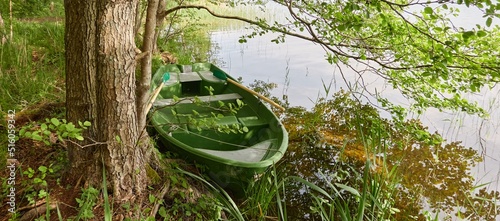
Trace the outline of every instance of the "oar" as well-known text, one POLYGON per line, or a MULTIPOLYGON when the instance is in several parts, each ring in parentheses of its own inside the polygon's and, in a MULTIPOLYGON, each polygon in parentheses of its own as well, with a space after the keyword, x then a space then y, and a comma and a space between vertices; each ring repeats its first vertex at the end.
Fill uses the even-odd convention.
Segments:
POLYGON ((217 71, 216 71, 212 74, 216 77, 222 80, 225 80, 231 83, 248 92, 260 98, 269 103, 275 107, 283 111, 285 111, 285 108, 284 108, 270 99, 254 91, 235 81, 230 78, 227 77, 224 73, 217 71))
POLYGON ((154 102, 159 94, 165 82, 166 82, 170 79, 170 75, 169 72, 167 72, 163 75, 163 79, 159 86, 156 88, 151 98, 146 110, 148 112, 152 106, 154 102))

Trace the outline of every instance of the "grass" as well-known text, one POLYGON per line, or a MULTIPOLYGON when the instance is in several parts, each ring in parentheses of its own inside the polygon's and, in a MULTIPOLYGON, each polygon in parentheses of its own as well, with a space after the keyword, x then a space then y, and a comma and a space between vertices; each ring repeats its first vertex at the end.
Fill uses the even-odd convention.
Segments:
MULTIPOLYGON (((31 105, 43 101, 60 101, 64 99, 65 93, 63 82, 64 70, 64 28, 62 24, 48 22, 44 23, 29 23, 14 21, 13 25, 14 29, 14 38, 4 44, 0 48, 0 98, 0 115, 5 117, 9 110, 15 110, 17 114, 31 105)), ((1 151, 0 156, 0 166, 5 166, 7 151, 1 151)), ((7 143, 6 136, 1 136, 0 143, 3 147, 7 147, 7 143)), ((1 125, 6 128, 5 121, 2 121, 1 125)))
MULTIPOLYGON (((181 169, 178 169, 179 172, 185 175, 195 179, 201 182, 205 185, 210 188, 210 190, 213 195, 215 200, 221 205, 222 205, 222 208, 227 214, 230 218, 232 220, 244 221, 245 220, 239 208, 233 200, 226 191, 216 185, 211 183, 204 178, 195 174, 189 172, 181 169)), ((212 217, 215 218, 219 218, 217 217, 212 217)))
POLYGON ((280 199, 282 197, 284 180, 283 174, 279 174, 276 169, 278 166, 274 165, 263 174, 262 174, 258 181, 251 183, 246 193, 247 198, 242 202, 240 206, 247 220, 266 220, 270 218, 280 219, 277 217, 286 217, 286 208, 280 199))
POLYGON ((0 50, 0 61, 1 65, 0 74, 0 96, 4 98, 0 102, 1 112, 15 109, 20 110, 31 104, 44 100, 61 100, 64 96, 62 81, 64 74, 64 27, 60 24, 49 23, 39 24, 15 23, 15 38, 2 46, 0 50))

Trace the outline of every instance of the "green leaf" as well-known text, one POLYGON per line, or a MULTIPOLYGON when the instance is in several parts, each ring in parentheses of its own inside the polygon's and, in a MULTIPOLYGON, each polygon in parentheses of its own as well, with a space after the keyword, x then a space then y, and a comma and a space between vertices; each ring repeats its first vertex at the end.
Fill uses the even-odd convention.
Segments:
POLYGON ((184 180, 181 182, 181 186, 186 189, 188 189, 188 185, 186 180, 184 180))
POLYGON ((240 99, 236 99, 236 100, 238 107, 242 107, 244 104, 240 99))
POLYGON ((85 139, 80 135, 79 135, 75 137, 77 140, 83 141, 85 139))
POLYGON ((38 169, 40 172, 45 173, 47 172, 47 167, 45 166, 40 166, 38 169))
POLYGON ((88 127, 91 126, 91 122, 87 121, 86 120, 83 124, 83 125, 88 127))
POLYGON ((481 30, 477 32, 477 36, 479 37, 483 37, 487 35, 487 33, 485 31, 481 30))
POLYGON ((167 212, 165 208, 165 207, 162 206, 162 208, 161 206, 158 212, 158 213, 161 217, 166 218, 167 216, 167 212))
POLYGON ((46 130, 47 129, 47 125, 44 123, 42 124, 41 125, 41 130, 46 130))
POLYGON ((178 180, 176 176, 170 176, 171 182, 172 180, 172 185, 174 185, 178 183, 178 180))
POLYGON ((70 122, 70 123, 67 124, 66 129, 69 133, 70 132, 74 131, 76 127, 75 126, 74 124, 70 122))
POLYGON ((490 27, 492 23, 492 19, 493 18, 489 17, 488 18, 486 21, 486 26, 489 27, 490 27))
POLYGON ((337 30, 341 32, 344 31, 345 31, 346 27, 343 23, 342 25, 337 26, 337 30))
POLYGON ((32 139, 36 141, 41 141, 42 139, 42 137, 37 133, 33 133, 32 136, 33 134, 32 139))
POLYGON ((155 202, 155 198, 156 199, 154 195, 150 194, 149 193, 149 198, 148 196, 149 201, 151 204, 155 202))
POLYGON ((60 121, 56 118, 51 118, 50 120, 53 125, 58 126, 60 125, 60 121))
POLYGON ((117 135, 116 134, 115 139, 118 143, 121 143, 121 139, 119 135, 117 135))
POLYGON ((335 185, 340 188, 349 192, 354 195, 359 197, 360 195, 360 193, 355 189, 349 186, 343 184, 337 183, 335 185))
POLYGON ((462 32, 462 36, 464 39, 465 40, 469 39, 469 38, 475 34, 474 31, 468 31, 463 33, 462 32))
POLYGON ((434 30, 439 32, 443 31, 443 29, 439 27, 435 27, 434 30))
POLYGON ((432 14, 433 13, 433 9, 430 7, 425 7, 424 10, 425 13, 428 14, 432 14))
POLYGON ((39 198, 43 198, 47 196, 49 194, 43 189, 42 188, 39 192, 38 196, 39 198))

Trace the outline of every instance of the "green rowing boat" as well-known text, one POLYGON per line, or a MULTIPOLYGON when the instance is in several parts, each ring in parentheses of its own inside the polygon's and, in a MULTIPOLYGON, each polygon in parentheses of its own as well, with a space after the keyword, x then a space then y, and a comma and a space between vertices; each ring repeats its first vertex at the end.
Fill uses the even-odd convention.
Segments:
POLYGON ((153 77, 151 91, 160 90, 149 116, 154 130, 159 136, 161 143, 184 158, 206 167, 207 174, 222 187, 233 191, 237 194, 242 194, 248 183, 282 158, 289 142, 286 130, 271 110, 252 94, 233 83, 228 83, 226 77, 234 80, 220 69, 209 63, 198 63, 190 65, 166 65, 159 68, 153 77))

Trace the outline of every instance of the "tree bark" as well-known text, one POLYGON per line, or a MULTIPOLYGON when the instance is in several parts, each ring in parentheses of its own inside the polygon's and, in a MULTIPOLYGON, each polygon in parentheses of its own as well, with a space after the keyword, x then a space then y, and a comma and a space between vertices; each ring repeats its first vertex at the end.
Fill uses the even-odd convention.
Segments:
POLYGON ((146 188, 147 177, 145 168, 148 164, 149 157, 147 153, 148 145, 140 141, 138 125, 136 100, 135 55, 134 30, 136 6, 136 1, 124 0, 102 0, 97 3, 98 14, 97 23, 98 27, 97 36, 97 48, 98 52, 97 61, 98 72, 97 79, 97 102, 98 108, 97 115, 99 120, 98 129, 98 141, 107 142, 105 149, 104 160, 107 171, 107 177, 111 179, 114 199, 118 201, 134 201, 135 196, 140 196, 146 188))
POLYGON ((157 43, 160 31, 163 25, 163 24, 165 18, 165 16, 161 16, 161 11, 162 13, 165 9, 166 5, 166 1, 160 0, 157 10, 156 15, 156 29, 153 40, 153 51, 157 51, 158 50, 157 45, 157 43))
POLYGON ((156 24, 156 15, 158 7, 159 0, 148 0, 148 3, 146 19, 143 42, 142 52, 147 54, 142 58, 141 63, 141 77, 138 82, 137 99, 137 116, 139 124, 138 130, 142 132, 144 131, 143 135, 146 135, 145 131, 146 125, 146 119, 148 110, 146 110, 148 99, 149 101, 149 91, 151 79, 151 62, 154 42, 153 41, 155 32, 156 24))
POLYGON ((135 21, 134 30, 134 36, 137 37, 138 37, 138 33, 141 25, 142 20, 141 11, 141 1, 143 0, 138 0, 136 3, 135 21))
POLYGON ((96 73, 97 69, 96 56, 96 34, 97 30, 96 21, 97 15, 96 0, 65 0, 64 3, 66 16, 65 35, 66 67, 66 117, 69 122, 73 122, 76 126, 79 121, 88 121, 92 124, 88 130, 84 131, 84 137, 91 138, 79 143, 79 145, 68 142, 68 156, 70 164, 68 180, 71 183, 75 183, 82 176, 88 181, 93 184, 98 184, 101 177, 99 171, 102 171, 102 167, 92 161, 96 152, 96 147, 92 146, 85 148, 80 147, 89 144, 96 138, 97 128, 98 123, 97 118, 96 83, 96 73))
POLYGON ((66 46, 67 119, 75 124, 79 121, 89 120, 93 125, 84 134, 85 142, 78 145, 69 143, 68 150, 68 156, 70 163, 68 178, 73 182, 82 176, 90 186, 102 186, 103 164, 113 193, 113 199, 117 202, 128 201, 132 203, 146 190, 147 177, 145 168, 148 164, 150 159, 150 147, 145 138, 140 138, 139 122, 137 116, 136 96, 135 59, 134 25, 137 0, 65 0, 66 24, 65 36, 66 46))

